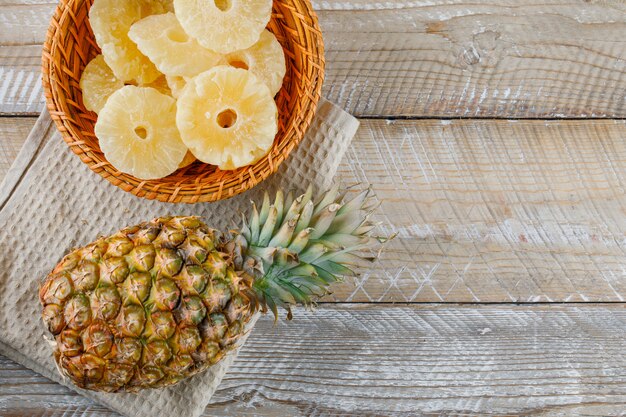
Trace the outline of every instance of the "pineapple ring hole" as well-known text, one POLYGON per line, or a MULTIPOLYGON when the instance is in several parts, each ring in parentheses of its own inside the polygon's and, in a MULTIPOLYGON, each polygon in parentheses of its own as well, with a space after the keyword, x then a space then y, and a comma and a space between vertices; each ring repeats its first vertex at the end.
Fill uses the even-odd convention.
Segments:
POLYGON ((229 10, 232 6, 232 4, 231 0, 214 0, 215 5, 220 11, 225 12, 229 10))
POLYGON ((147 129, 143 126, 136 126, 134 130, 135 133, 138 138, 143 140, 147 139, 148 135, 148 133, 147 129))
POLYGON ((249 70, 249 68, 248 64, 244 61, 240 59, 235 58, 233 59, 228 61, 228 64, 233 67, 236 68, 247 70, 249 70))
POLYGON ((232 127, 237 121, 237 114, 234 110, 230 109, 226 109, 217 115, 217 124, 221 127, 225 129, 232 127))
POLYGON ((183 31, 182 30, 172 29, 167 32, 167 37, 172 41, 176 43, 184 43, 188 42, 189 38, 187 34, 183 31))

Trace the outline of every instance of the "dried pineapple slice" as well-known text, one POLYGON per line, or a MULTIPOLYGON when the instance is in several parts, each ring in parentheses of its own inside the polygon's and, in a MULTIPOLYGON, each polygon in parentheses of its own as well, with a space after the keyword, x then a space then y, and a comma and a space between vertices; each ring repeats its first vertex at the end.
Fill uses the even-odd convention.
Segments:
POLYGON ((128 42, 120 43, 108 43, 101 46, 101 49, 107 63, 110 66, 117 77, 129 83, 134 82, 140 84, 144 84, 152 82, 159 77, 159 72, 155 65, 146 57, 140 53, 135 44, 128 40, 128 42))
POLYGON ((261 34, 260 38, 254 45, 247 49, 234 52, 225 56, 229 65, 239 68, 247 69, 252 72, 259 78, 267 84, 272 95, 276 95, 282 86, 283 81, 286 71, 286 66, 284 53, 282 47, 276 38, 274 34, 265 29, 261 34))
POLYGON ((183 141, 194 155, 201 161, 218 166, 224 170, 231 170, 254 163, 267 154, 271 147, 278 129, 277 118, 277 107, 267 86, 249 71, 227 66, 218 66, 190 80, 178 100, 176 121, 183 141))
POLYGON ((187 34, 183 29, 173 13, 167 13, 147 17, 135 23, 131 27, 128 35, 130 39, 136 43, 140 51, 150 59, 162 73, 171 76, 183 76, 192 77, 213 67, 225 63, 223 55, 205 48, 187 34))
POLYGON ((117 169, 141 179, 155 179, 164 177, 174 172, 187 153, 187 148, 181 140, 176 124, 176 101, 171 97, 160 93, 155 89, 148 87, 125 86, 110 97, 101 111, 95 126, 95 133, 99 140, 100 147, 108 161, 117 169))
POLYGON ((173 0, 154 0, 161 4, 165 12, 174 12, 173 0))
POLYGON ((187 82, 186 78, 175 76, 166 76, 166 80, 169 87, 174 98, 178 98, 182 92, 187 82))
POLYGON ((142 87, 151 87, 155 89, 161 93, 166 95, 173 96, 165 75, 161 75, 161 76, 151 83, 139 85, 142 87))
POLYGON ((144 17, 155 14, 167 13, 172 7, 172 0, 94 0, 89 12, 89 22, 92 28, 98 44, 101 45, 119 40, 121 37, 126 36, 131 25, 144 17))
POLYGON ((90 61, 83 71, 80 81, 80 86, 82 93, 84 106, 89 110, 99 113, 104 106, 108 98, 116 91, 124 86, 123 81, 117 79, 110 68, 106 63, 102 55, 99 55, 90 61))
POLYGON ((105 60, 117 77, 125 82, 133 81, 140 84, 150 83, 160 76, 155 65, 144 55, 139 50, 136 44, 129 39, 128 32, 132 24, 151 14, 161 13, 165 12, 163 4, 155 0, 95 0, 89 11, 89 18, 97 43, 101 47, 105 60))
POLYGON ((189 151, 188 150, 183 160, 179 165, 179 168, 183 168, 188 166, 190 165, 198 159, 189 151))
POLYGON ((271 17, 272 0, 174 0, 174 5, 176 16, 187 33, 198 40, 201 45, 211 50, 224 54, 248 48, 256 42, 271 17))

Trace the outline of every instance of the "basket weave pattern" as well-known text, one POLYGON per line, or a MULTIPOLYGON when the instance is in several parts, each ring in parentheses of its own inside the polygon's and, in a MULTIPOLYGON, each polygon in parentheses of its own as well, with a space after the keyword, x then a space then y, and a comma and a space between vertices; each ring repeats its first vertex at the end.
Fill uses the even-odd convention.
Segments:
POLYGON ((51 20, 43 50, 42 66, 44 91, 49 112, 64 140, 75 154, 94 171, 115 185, 137 196, 161 201, 191 203, 214 201, 229 198, 251 188, 271 175, 286 158, 303 137, 314 115, 320 96, 324 72, 323 42, 316 16, 308 0, 275 0, 268 29, 275 34, 285 53, 287 68, 283 86, 276 99, 279 113, 279 129, 272 148, 268 155, 255 164, 232 171, 223 171, 214 166, 196 162, 163 179, 155 180, 141 180, 117 170, 106 160, 100 149, 93 129, 98 116, 84 108, 79 82, 82 72, 88 62, 100 52, 88 20, 88 12, 93 0, 61 0, 51 20))

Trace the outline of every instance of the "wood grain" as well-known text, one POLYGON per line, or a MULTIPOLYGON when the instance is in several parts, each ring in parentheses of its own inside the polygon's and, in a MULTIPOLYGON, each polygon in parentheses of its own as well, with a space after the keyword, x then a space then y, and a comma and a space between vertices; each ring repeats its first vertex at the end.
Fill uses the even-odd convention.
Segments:
MULTIPOLYGON (((209 416, 349 416, 464 415, 619 416, 626 410, 625 307, 626 275, 626 121, 594 120, 564 121, 422 120, 362 120, 362 126, 340 168, 339 180, 348 185, 371 186, 380 202, 381 233, 399 233, 387 246, 382 259, 357 278, 339 286, 315 314, 297 309, 295 322, 274 327, 268 318, 261 321, 205 413, 209 416), (449 304, 522 301, 524 305, 449 304), (375 302, 379 304, 332 304, 346 301, 375 302), (395 305, 380 302, 440 303, 395 305)), ((416 1, 314 0, 325 35, 328 65, 324 96, 363 118, 626 118, 626 3, 621 1, 537 0, 420 0, 416 1)), ((55 1, 47 0, 0 0, 0 115, 36 115, 43 107, 40 79, 40 48, 55 1)), ((0 416, 116 416, 112 412, 0 356, 0 416)), ((5 173, 36 119, 23 117, 0 117, 0 180, 5 173)))
MULTIPOLYGON (((521 3, 516 0, 487 0, 479 2, 460 0, 371 2, 364 0, 314 1, 325 36, 328 66, 324 95, 356 115, 367 117, 395 116, 533 118, 552 117, 626 117, 626 3, 621 1, 531 0, 521 3)), ((43 107, 39 86, 39 49, 55 2, 10 0, 0 7, 0 113, 34 113, 43 107)))
POLYGON ((338 177, 346 184, 360 183, 372 187, 381 204, 377 214, 385 234, 398 232, 398 238, 388 244, 380 261, 356 280, 356 291, 351 283, 337 288, 335 299, 353 301, 437 301, 479 302, 623 301, 626 294, 626 217, 626 121, 506 121, 468 120, 434 121, 398 121, 366 120, 362 125, 338 172, 338 177))
MULTIPOLYGON (((361 276, 335 286, 329 301, 404 302, 540 302, 623 301, 626 296, 626 219, 626 121, 496 121, 474 120, 437 121, 429 120, 405 121, 364 120, 339 169, 338 180, 347 185, 371 186, 381 204, 375 218, 383 223, 379 232, 386 234, 398 233, 398 237, 386 246, 380 261, 363 270, 361 276)), ((0 118, 1 146, 9 142, 16 150, 35 120, 31 118, 0 118)), ((9 165, 0 159, 0 167, 9 165)))
POLYGON ((0 22, 2 29, 0 29, 0 37, 2 45, 30 45, 42 43, 49 23, 52 12, 57 3, 53 1, 45 1, 40 3, 26 2, 23 0, 9 0, 0 2, 0 22))
POLYGON ((41 45, 10 46, 0 45, 0 115, 37 115, 44 107, 44 102, 40 71, 41 63, 41 45))
POLYGON ((23 117, 19 118, 0 117, 0 183, 16 157, 22 146, 36 119, 23 117))
MULTIPOLYGON (((626 314, 623 305, 547 306, 395 306, 324 305, 314 313, 297 310, 294 322, 274 325, 269 317, 261 320, 205 412, 205 416, 309 416, 314 415, 339 416, 466 415, 620 415, 626 407, 626 359, 623 354, 625 348, 626 314)), ((52 416, 70 413, 75 416, 108 416, 112 414, 63 388, 6 360, 0 360, 0 415, 52 416)))

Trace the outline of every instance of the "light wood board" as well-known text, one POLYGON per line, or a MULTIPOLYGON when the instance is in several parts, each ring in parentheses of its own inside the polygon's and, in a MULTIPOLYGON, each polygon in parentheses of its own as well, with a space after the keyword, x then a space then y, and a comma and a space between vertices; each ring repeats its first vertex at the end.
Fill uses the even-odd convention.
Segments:
POLYGON ((0 117, 0 183, 16 157, 34 124, 36 119, 24 117, 0 117))
POLYGON ((346 184, 361 183, 372 187, 381 204, 377 217, 386 233, 398 232, 398 237, 387 246, 381 261, 358 280, 356 290, 349 286, 337 288, 337 299, 353 301, 454 301, 507 302, 568 301, 623 301, 626 294, 626 196, 626 121, 492 121, 485 120, 423 121, 399 121, 369 120, 363 123, 337 174, 346 184))
MULTIPOLYGON (((381 204, 375 218, 383 223, 379 232, 388 235, 398 232, 398 237, 386 246, 381 259, 359 277, 335 286, 329 301, 404 302, 512 302, 623 301, 626 296, 626 216, 626 121, 546 121, 426 120, 400 121, 364 120, 339 170, 338 180, 347 185, 371 186, 381 204)), ((16 150, 35 118, 0 118, 1 143, 13 143, 16 150)))
MULTIPOLYGON (((262 319, 204 415, 209 416, 419 416, 462 415, 619 416, 626 410, 626 313, 624 299, 626 292, 626 120, 626 111, 626 3, 619 0, 586 1, 568 0, 389 0, 315 0, 326 42, 327 76, 323 95, 364 119, 337 177, 347 185, 372 186, 381 205, 377 215, 383 233, 399 233, 387 246, 382 259, 354 281, 335 286, 335 293, 314 314, 298 309, 294 323, 273 326, 270 319, 262 319), (492 118, 594 119, 590 120, 496 120, 492 118), (443 120, 388 120, 384 118, 447 118, 443 120)), ((48 0, 0 0, 0 115, 36 115, 43 107, 40 73, 41 45, 55 1, 48 0)), ((111 412, 0 356, 0 416, 114 416, 111 412)), ((0 117, 0 179, 36 120, 25 117, 0 117)))
MULTIPOLYGON (((324 88, 325 96, 357 116, 484 117, 514 118, 569 117, 626 117, 626 55, 623 45, 626 34, 626 3, 619 0, 588 2, 569 0, 534 0, 522 2, 515 0, 487 0, 479 2, 464 0, 371 2, 364 0, 315 1, 326 42, 327 76, 324 88)), ((0 113, 37 113, 42 107, 40 83, 40 49, 55 2, 41 1, 8 0, 0 4, 0 113)))
MULTIPOLYGON (((296 310, 295 321, 274 326, 270 317, 261 320, 205 412, 205 416, 312 416, 499 415, 567 416, 578 415, 620 415, 626 407, 626 338, 626 311, 622 306, 598 305, 572 306, 412 306, 324 306, 314 313, 296 310)), ((112 414, 87 400, 9 361, 0 359, 0 416, 33 415, 107 416, 112 414)))

